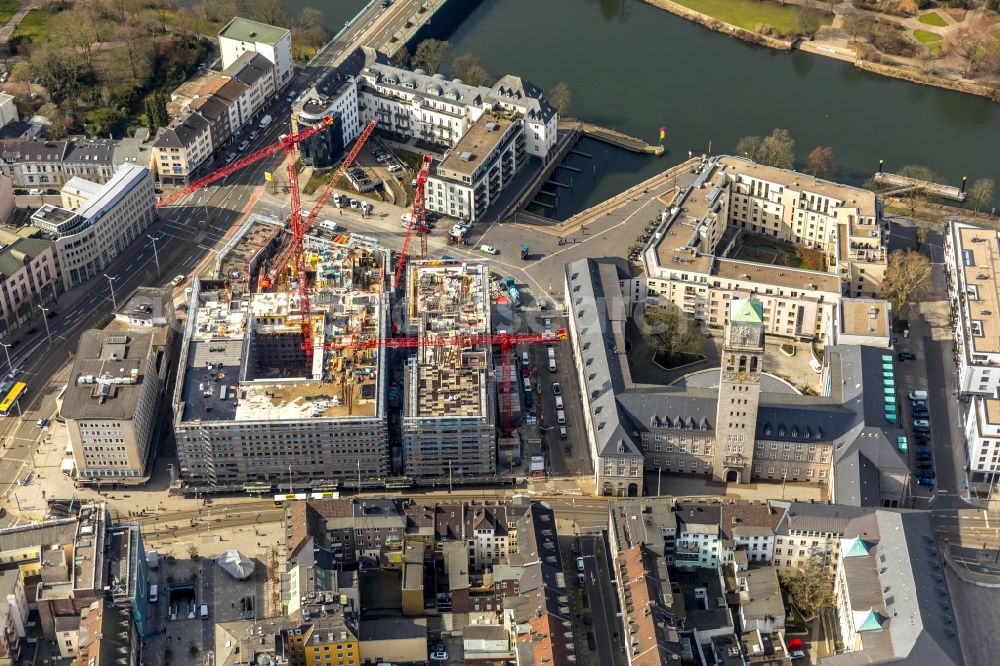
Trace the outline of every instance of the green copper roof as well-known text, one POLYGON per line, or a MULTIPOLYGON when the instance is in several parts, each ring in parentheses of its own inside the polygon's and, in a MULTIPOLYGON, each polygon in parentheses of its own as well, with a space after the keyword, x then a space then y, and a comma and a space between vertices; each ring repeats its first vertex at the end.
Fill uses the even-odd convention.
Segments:
POLYGON ((853 611, 854 619, 856 627, 856 631, 860 632, 880 630, 882 619, 878 612, 871 608, 867 611, 853 611))
POLYGON ((865 557, 869 555, 868 545, 859 537, 855 537, 854 539, 844 540, 843 539, 841 551, 842 557, 865 557))
POLYGON ((730 318, 733 323, 763 323, 763 316, 762 303, 754 299, 742 299, 733 303, 732 310, 732 314, 730 318))
POLYGON ((286 29, 261 23, 240 17, 235 17, 219 32, 220 36, 247 42, 259 42, 273 45, 290 32, 286 29))

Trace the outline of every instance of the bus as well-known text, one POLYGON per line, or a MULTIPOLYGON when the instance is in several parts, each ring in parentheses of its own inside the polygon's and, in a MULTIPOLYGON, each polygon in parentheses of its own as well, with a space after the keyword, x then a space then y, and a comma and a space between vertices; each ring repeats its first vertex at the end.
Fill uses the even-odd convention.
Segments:
POLYGON ((0 415, 7 416, 10 412, 11 408, 18 404, 19 400, 26 393, 26 384, 23 382, 4 382, 0 387, 0 395, 4 395, 0 403, 0 415))

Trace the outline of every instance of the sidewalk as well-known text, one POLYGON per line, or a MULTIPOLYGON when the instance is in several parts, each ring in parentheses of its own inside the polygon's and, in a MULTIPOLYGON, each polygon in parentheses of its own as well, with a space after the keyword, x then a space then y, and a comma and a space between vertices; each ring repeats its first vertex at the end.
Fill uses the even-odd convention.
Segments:
POLYGON ((7 43, 12 37, 14 32, 29 11, 35 9, 37 0, 27 0, 15 14, 7 24, 0 29, 0 41, 7 43))

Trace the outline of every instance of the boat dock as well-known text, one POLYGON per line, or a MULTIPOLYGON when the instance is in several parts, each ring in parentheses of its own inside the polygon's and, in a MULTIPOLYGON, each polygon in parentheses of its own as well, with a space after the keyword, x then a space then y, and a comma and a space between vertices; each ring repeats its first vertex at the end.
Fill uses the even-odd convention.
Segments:
MULTIPOLYGON (((631 152, 660 156, 665 153, 665 148, 661 145, 650 144, 636 137, 631 136, 617 130, 575 119, 566 118, 559 124, 564 127, 578 131, 583 135, 631 152)), ((590 157, 589 155, 583 154, 583 156, 590 157)))
POLYGON ((960 202, 964 202, 967 196, 964 190, 964 181, 963 188, 924 181, 888 172, 878 172, 873 176, 876 182, 888 188, 881 193, 885 196, 891 196, 898 195, 915 190, 920 190, 931 196, 947 199, 960 202))

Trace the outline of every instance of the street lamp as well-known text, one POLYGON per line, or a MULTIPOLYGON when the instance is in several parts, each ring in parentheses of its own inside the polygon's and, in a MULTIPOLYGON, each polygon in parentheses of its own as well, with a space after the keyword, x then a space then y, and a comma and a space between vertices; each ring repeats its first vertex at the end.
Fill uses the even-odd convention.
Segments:
POLYGON ((45 325, 46 333, 48 341, 49 346, 52 346, 51 339, 50 330, 48 324, 47 314, 49 311, 49 309, 39 305, 39 307, 43 314, 43 322, 45 325))
POLYGON ((11 360, 9 354, 9 348, 13 345, 5 343, 0 343, 4 349, 6 357, 8 364, 8 370, 11 374, 13 371, 11 360))
POLYGON ((160 276, 161 272, 160 266, 158 260, 158 255, 157 251, 156 242, 159 237, 154 237, 148 234, 147 233, 147 237, 152 241, 152 245, 154 253, 154 259, 157 269, 157 275, 160 276))
POLYGON ((110 288, 111 292, 111 296, 113 304, 113 307, 116 311, 117 309, 116 299, 114 290, 113 283, 117 278, 112 277, 107 275, 108 274, 103 274, 109 281, 110 288))

